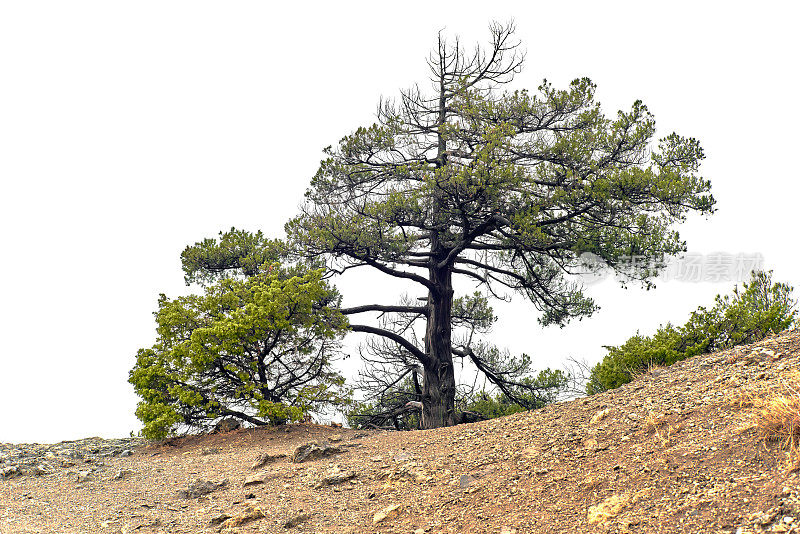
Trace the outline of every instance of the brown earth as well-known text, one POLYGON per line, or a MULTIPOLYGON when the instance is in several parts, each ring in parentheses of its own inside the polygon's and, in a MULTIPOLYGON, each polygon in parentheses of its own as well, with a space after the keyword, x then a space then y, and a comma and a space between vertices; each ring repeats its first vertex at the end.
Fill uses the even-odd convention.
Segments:
POLYGON ((139 448, 132 457, 107 459, 108 474, 79 484, 67 471, 0 481, 0 529, 1 533, 147 533, 230 532, 253 533, 479 533, 510 534, 562 532, 800 532, 800 475, 779 442, 764 442, 753 425, 753 408, 745 401, 753 394, 762 397, 781 387, 787 374, 798 369, 800 332, 795 331, 730 351, 696 357, 667 368, 654 368, 617 390, 495 420, 429 431, 401 432, 365 432, 307 424, 276 428, 242 429, 224 434, 185 437, 139 448), (313 440, 327 440, 343 452, 300 464, 289 461, 296 447, 313 440), (186 498, 178 493, 196 479, 215 481, 227 478, 228 484, 200 497, 186 498), (253 471, 251 464, 264 453, 288 455, 253 471), (245 480, 256 472, 264 482, 243 487, 245 480), (234 517, 217 526, 210 523, 223 513, 234 517), (340 476, 320 488, 320 480, 331 474, 340 476), (116 470, 131 470, 118 480, 110 475, 116 470))

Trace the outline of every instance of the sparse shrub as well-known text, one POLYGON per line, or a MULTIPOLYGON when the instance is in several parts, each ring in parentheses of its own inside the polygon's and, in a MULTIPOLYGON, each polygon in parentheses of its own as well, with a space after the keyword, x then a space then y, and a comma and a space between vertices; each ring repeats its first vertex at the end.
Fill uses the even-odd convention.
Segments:
POLYGON ((783 448, 790 451, 790 455, 794 458, 796 462, 800 463, 800 415, 800 372, 795 372, 782 381, 782 391, 765 399, 754 398, 753 404, 756 414, 756 426, 765 440, 781 442, 783 448))
POLYGON ((663 447, 667 447, 671 445, 673 435, 681 429, 680 425, 674 424, 668 416, 659 416, 653 413, 650 413, 645 421, 645 426, 648 432, 653 432, 656 439, 663 447))
POLYGON ((561 370, 552 370, 548 368, 542 371, 534 378, 528 377, 522 380, 524 387, 510 387, 510 393, 516 398, 524 400, 525 406, 513 400, 507 393, 503 392, 493 395, 489 392, 481 391, 465 399, 465 411, 476 413, 488 419, 510 415, 531 409, 536 409, 555 402, 561 393, 567 386, 570 378, 561 370))
POLYGON ((796 317, 796 301, 791 298, 792 287, 783 283, 772 283, 772 272, 755 271, 749 283, 744 283, 741 291, 737 285, 731 295, 718 295, 712 308, 699 307, 690 317, 685 325, 678 327, 668 324, 659 328, 653 336, 648 337, 637 334, 620 346, 607 346, 608 354, 592 369, 587 386, 587 393, 592 394, 619 387, 650 366, 668 365, 699 354, 723 350, 739 345, 757 342, 769 335, 778 333, 792 326, 796 317))
MULTIPOLYGON (((483 390, 476 392, 462 390, 456 406, 467 417, 456 418, 464 422, 477 419, 491 419, 542 407, 556 401, 569 384, 571 378, 564 371, 547 369, 539 372, 535 377, 522 377, 517 386, 512 385, 506 386, 507 392, 495 392, 483 390)), ((415 391, 413 380, 407 378, 399 384, 398 390, 374 400, 355 403, 347 415, 348 425, 354 428, 393 428, 397 430, 412 430, 421 428, 420 411, 405 408, 407 402, 418 400, 420 395, 415 391)))

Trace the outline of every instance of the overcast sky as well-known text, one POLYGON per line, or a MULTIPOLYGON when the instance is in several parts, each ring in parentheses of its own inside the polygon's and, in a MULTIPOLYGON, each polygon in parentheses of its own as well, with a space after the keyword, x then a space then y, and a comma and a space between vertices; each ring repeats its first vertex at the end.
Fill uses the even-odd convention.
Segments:
MULTIPOLYGON (((466 43, 487 41, 489 21, 514 19, 527 53, 526 66, 512 87, 535 89, 545 77, 559 88, 584 75, 598 84, 597 97, 609 115, 641 98, 655 116, 659 136, 675 131, 699 139, 708 155, 701 172, 711 180, 719 211, 710 218, 692 218, 681 230, 692 252, 761 255, 778 278, 800 288, 797 243, 798 163, 798 10, 793 2, 683 2, 463 2, 332 2, 308 3, 169 1, 0 2, 0 223, 4 232, 0 273, 4 288, 0 310, 0 441, 56 441, 90 436, 119 437, 141 428, 134 414, 137 399, 126 380, 137 349, 153 344, 156 296, 186 293, 178 256, 185 246, 233 226, 281 237, 285 220, 294 215, 325 148, 359 126, 373 123, 377 101, 426 78, 426 58, 440 29, 466 43)), ((513 351, 530 353, 541 367, 558 367, 568 355, 598 362, 604 345, 621 343, 638 329, 647 334, 666 321, 684 322, 689 312, 735 284, 670 280, 649 291, 622 289, 611 279, 588 289, 602 307, 596 316, 563 329, 538 327, 534 308, 520 299, 495 307, 500 319, 491 339, 513 351)), ((377 293, 390 301, 399 288, 365 272, 337 282, 348 305, 365 303, 377 293)))

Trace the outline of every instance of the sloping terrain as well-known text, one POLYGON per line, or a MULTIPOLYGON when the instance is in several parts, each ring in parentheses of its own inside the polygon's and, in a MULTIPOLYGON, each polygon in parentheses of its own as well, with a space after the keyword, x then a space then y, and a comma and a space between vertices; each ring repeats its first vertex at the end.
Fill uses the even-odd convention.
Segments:
POLYGON ((81 532, 134 533, 234 532, 249 533, 416 533, 661 532, 800 532, 800 474, 779 442, 765 442, 754 427, 750 398, 767 396, 785 386, 788 375, 799 368, 800 332, 788 332, 757 344, 693 358, 668 368, 654 368, 617 390, 504 418, 432 431, 402 432, 364 432, 308 424, 269 429, 243 429, 224 434, 193 436, 141 447, 128 457, 112 456, 91 464, 0 480, 0 532, 76 533, 81 532), (321 442, 316 451, 327 455, 298 463, 291 461, 296 447, 314 441, 321 442))

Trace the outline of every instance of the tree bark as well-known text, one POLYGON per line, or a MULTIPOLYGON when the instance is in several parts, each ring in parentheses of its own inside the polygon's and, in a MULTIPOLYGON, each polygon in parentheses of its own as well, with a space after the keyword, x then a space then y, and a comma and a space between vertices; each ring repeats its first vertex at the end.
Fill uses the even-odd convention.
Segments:
MULTIPOLYGON (((456 415, 454 411, 455 391, 456 387, 451 348, 453 291, 452 286, 452 264, 444 261, 448 256, 449 251, 441 244, 438 230, 432 229, 430 235, 430 257, 428 281, 432 284, 428 297, 428 313, 425 338, 425 351, 428 358, 423 362, 424 376, 422 399, 422 428, 428 429, 456 425, 456 415)), ((446 95, 445 72, 443 67, 439 78, 437 150, 436 169, 447 166, 447 141, 441 130, 445 124, 447 115, 446 107, 447 101, 446 95)), ((443 201, 440 197, 440 191, 434 190, 432 216, 434 224, 438 221, 443 201)), ((440 55, 442 45, 440 40, 440 55)))
POLYGON ((453 296, 451 267, 439 268, 434 265, 430 269, 430 280, 435 283, 436 290, 429 292, 428 300, 429 312, 425 337, 425 346, 428 360, 424 367, 424 379, 422 397, 423 408, 422 415, 422 427, 427 429, 455 425, 456 421, 454 410, 455 391, 456 387, 451 348, 451 320, 453 296))

